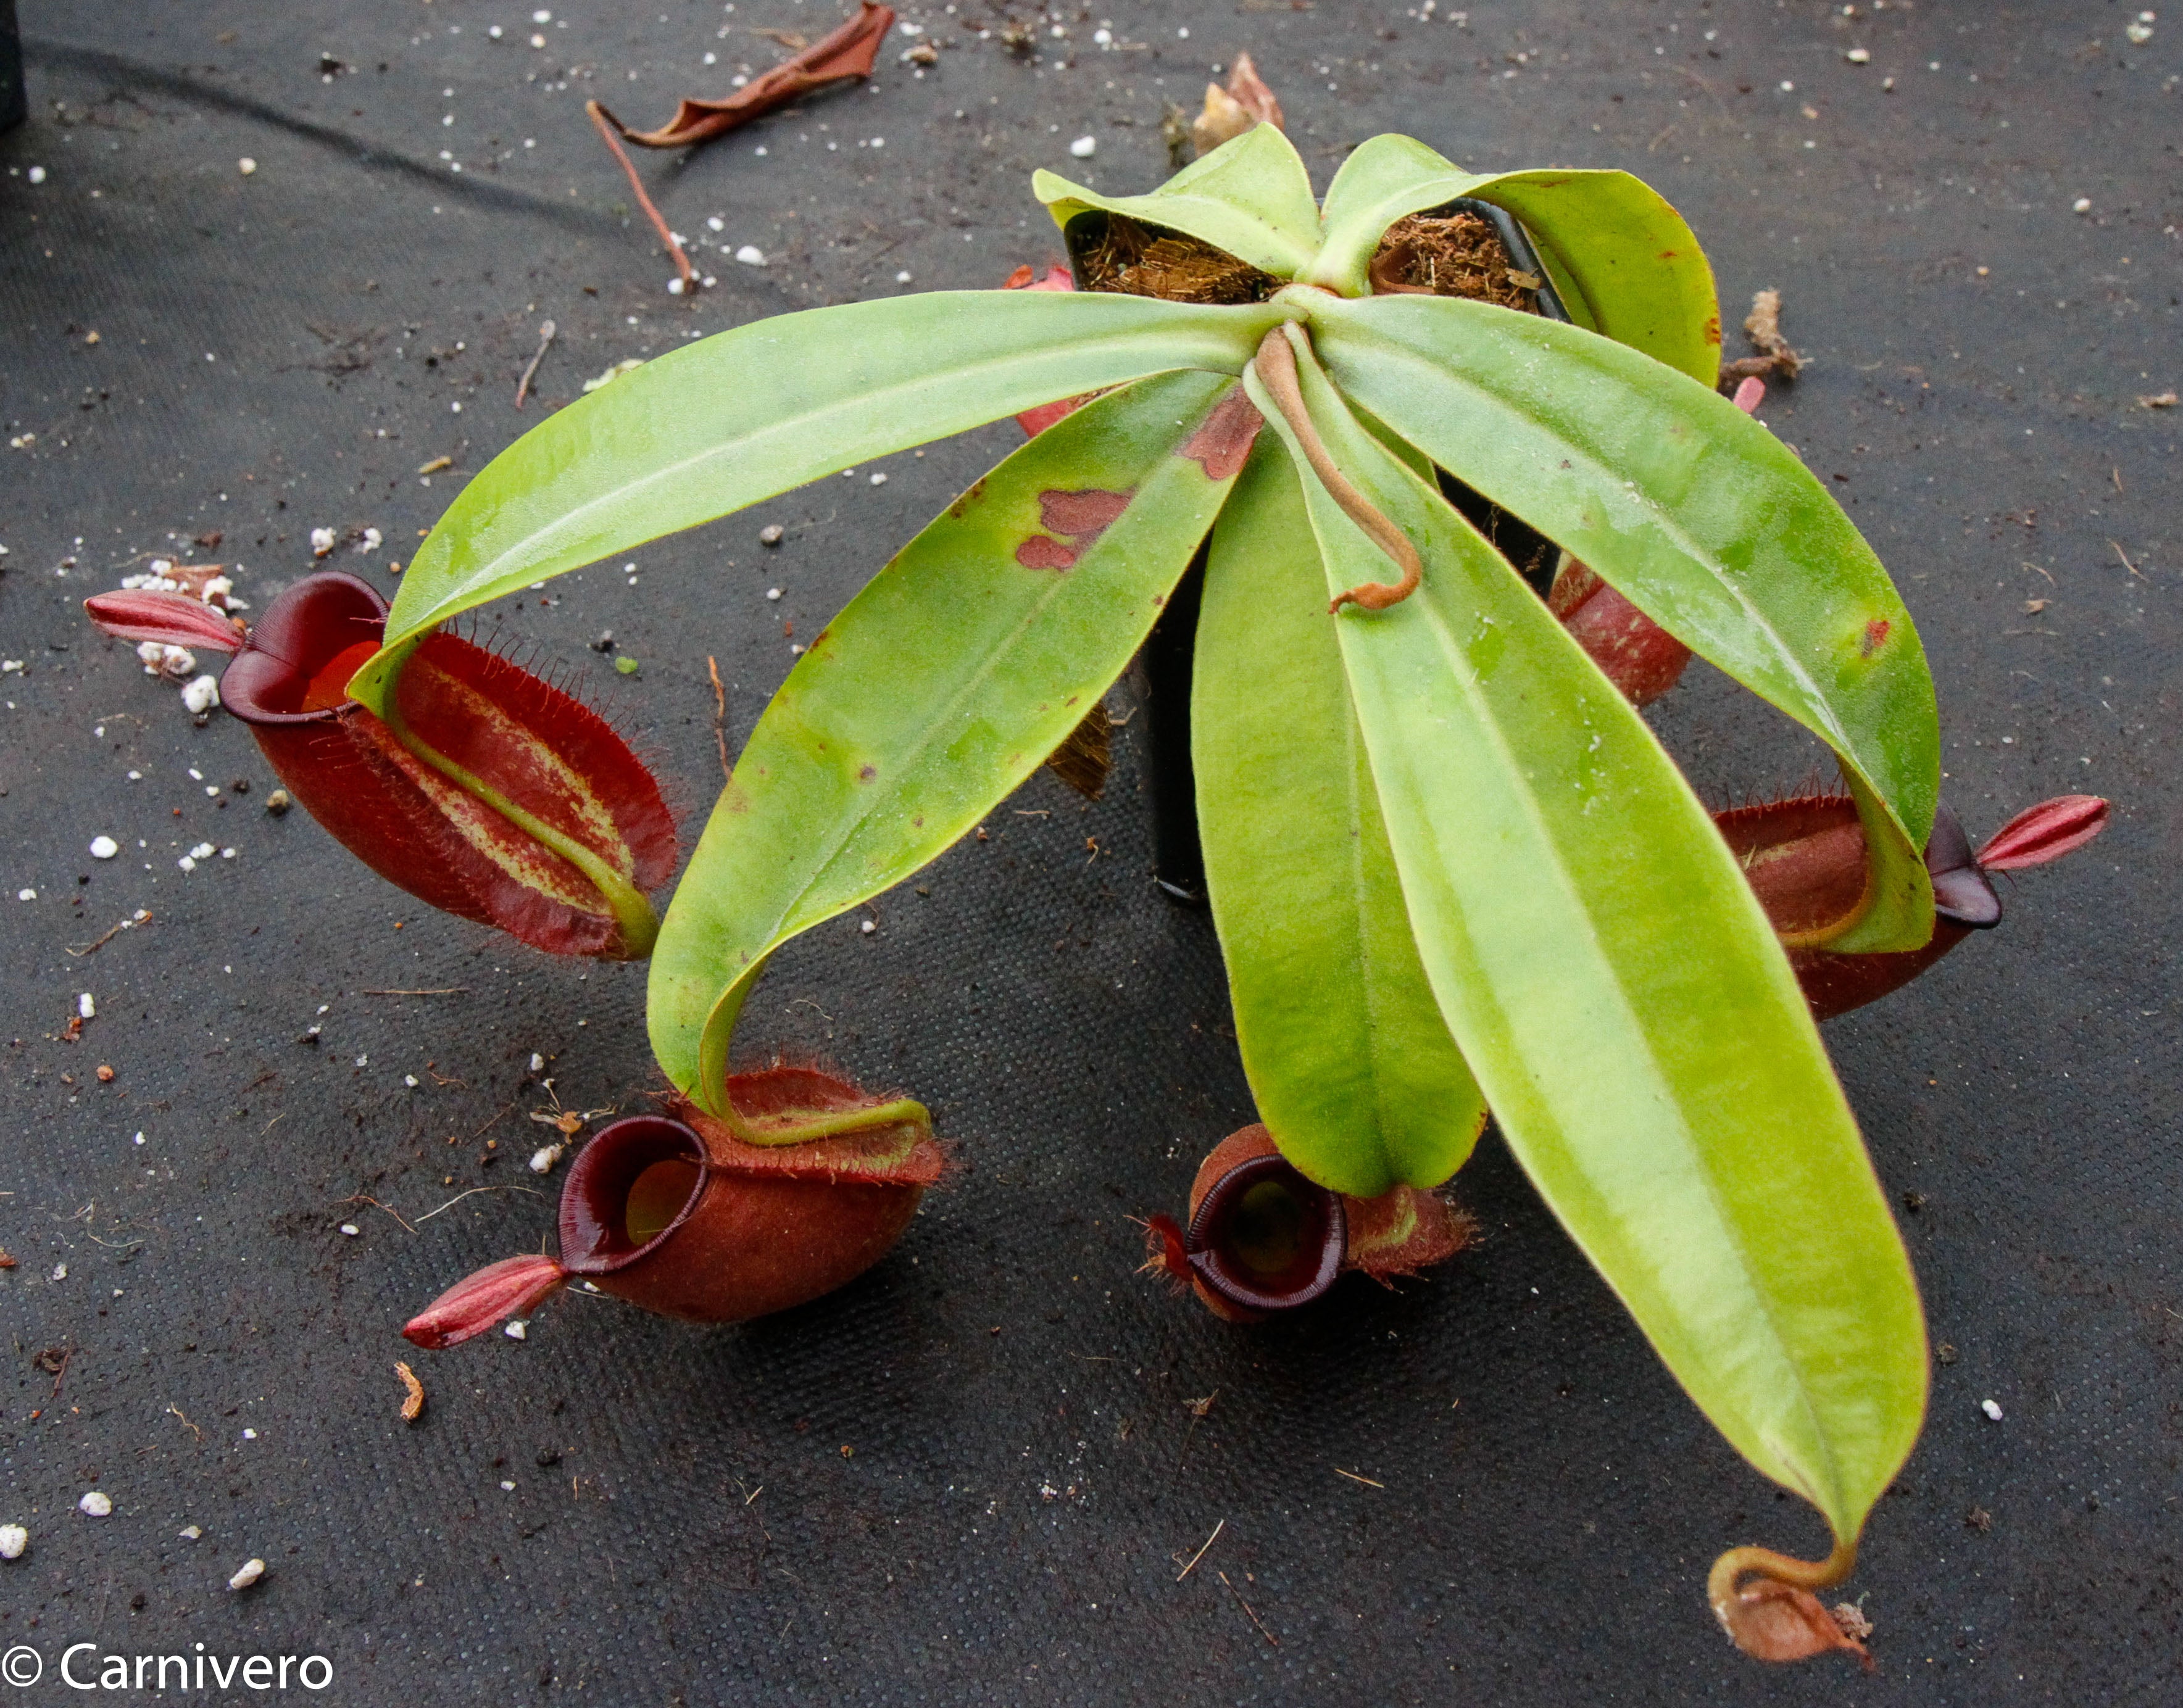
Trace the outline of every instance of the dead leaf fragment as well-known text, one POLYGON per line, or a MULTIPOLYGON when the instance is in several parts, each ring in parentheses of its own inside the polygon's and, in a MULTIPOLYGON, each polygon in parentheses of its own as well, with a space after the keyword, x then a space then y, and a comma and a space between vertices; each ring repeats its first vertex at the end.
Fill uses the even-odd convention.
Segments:
POLYGON ((1807 363, 1805 359, 1791 347, 1780 331, 1781 294, 1777 289, 1766 289, 1755 293, 1743 327, 1751 341, 1763 354, 1723 363, 1719 382, 1724 387, 1750 377, 1794 380, 1807 363))
POLYGON ((425 1387, 407 1362, 397 1361, 395 1368, 407 1391, 400 1409, 400 1415, 404 1422, 414 1422, 420 1417, 425 1408, 426 1397, 425 1387))
MULTIPOLYGON (((724 100, 682 99, 672 119, 658 130, 641 131, 631 129, 602 107, 597 110, 624 139, 647 147, 673 148, 705 142, 808 93, 841 82, 869 76, 879 46, 894 24, 896 14, 890 8, 864 0, 858 14, 827 36, 764 73, 724 100)), ((775 38, 801 46, 800 39, 782 32, 775 38)))
POLYGON ((1860 1642, 1872 1635, 1875 1627, 1857 1604, 1845 1601, 1836 1604, 1830 1611, 1833 1618, 1845 1636, 1860 1642))
POLYGON ((2140 407, 2150 409, 2177 408, 2179 398, 2178 393, 2171 390, 2161 393, 2139 396, 2136 400, 2140 407))
POLYGON ((1198 154, 1203 155, 1263 123, 1270 124, 1277 129, 1285 129, 1283 114, 1277 97, 1259 76, 1247 52, 1236 55, 1225 90, 1215 84, 1207 85, 1203 111, 1191 126, 1190 136, 1198 154))

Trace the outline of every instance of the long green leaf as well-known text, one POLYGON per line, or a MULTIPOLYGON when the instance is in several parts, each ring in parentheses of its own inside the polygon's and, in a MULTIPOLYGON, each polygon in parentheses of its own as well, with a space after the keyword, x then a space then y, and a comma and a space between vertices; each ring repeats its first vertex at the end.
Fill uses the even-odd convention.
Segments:
POLYGON ((1712 270, 1694 235, 1677 211, 1642 180, 1619 170, 1533 170, 1491 175, 1466 174, 1430 149, 1408 137, 1390 135, 1371 138, 1350 154, 1335 177, 1325 202, 1321 249, 1302 279, 1353 298, 1367 294, 1369 260, 1390 225, 1465 196, 1491 202, 1516 215, 1532 236, 1566 305, 1577 322, 1711 385, 1719 371, 1720 327, 1712 270))
POLYGON ((360 672, 350 691, 375 707, 400 646, 453 615, 498 596, 858 463, 1050 402, 1165 370, 1195 369, 1236 374, 1279 311, 1188 305, 1129 297, 1006 291, 937 293, 795 313, 750 324, 660 357, 544 421, 490 463, 448 509, 414 558, 388 619, 386 648, 360 672))
POLYGON ((1939 753, 1933 686, 1915 627, 1880 562, 1819 481, 1768 431, 1703 385, 1669 376, 1636 352, 1574 328, 1466 300, 1406 297, 1350 302, 1320 295, 1312 303, 1313 333, 1334 384, 1441 465, 1578 557, 1660 625, 1827 741, 1842 758, 1862 807, 1875 874, 1869 907, 1827 946, 1848 951, 1919 947, 1932 930, 1930 884, 1920 857, 1937 800, 1939 753))
POLYGON ((1241 1055, 1261 1117, 1288 1160, 1319 1184, 1359 1197, 1376 1196, 1401 1184, 1430 1189, 1466 1161, 1485 1119, 1485 1101, 1438 1012, 1417 952, 1352 704, 1303 491, 1290 458, 1265 435, 1214 532, 1197 635, 1191 717, 1199 819, 1211 903, 1227 968, 1241 1055))
POLYGON ((1107 197, 1042 170, 1034 174, 1033 190, 1064 230, 1076 214, 1094 209, 1117 214, 1193 236, 1277 278, 1293 278, 1309 263, 1319 243, 1319 214, 1307 171, 1293 145, 1275 125, 1259 125, 1188 165, 1151 193, 1129 197, 1107 197))
POLYGON ((654 1054, 674 1083, 708 1108, 720 1098, 734 1018, 771 951, 787 939, 891 886, 951 846, 1044 760, 1129 663, 1229 491, 1254 421, 1230 378, 1190 371, 1145 379, 1071 413, 1018 450, 916 537, 824 629, 770 702, 741 756, 669 909, 652 961, 647 1011, 654 1054))
MULTIPOLYGON (((1763 912, 1697 800, 1643 724, 1486 541, 1356 424, 1323 374, 1305 362, 1306 397, 1338 462, 1424 552, 1423 587, 1398 607, 1334 618, 1419 951, 1441 1008, 1522 1166, 1703 1411, 1756 1467, 1817 1505, 1841 1538, 1852 1539, 1916 1439, 1926 1389, 1923 1321, 1907 1257, 1809 1012, 1763 912)), ((1314 481, 1308 494, 1330 591, 1386 575, 1387 563, 1314 481)))

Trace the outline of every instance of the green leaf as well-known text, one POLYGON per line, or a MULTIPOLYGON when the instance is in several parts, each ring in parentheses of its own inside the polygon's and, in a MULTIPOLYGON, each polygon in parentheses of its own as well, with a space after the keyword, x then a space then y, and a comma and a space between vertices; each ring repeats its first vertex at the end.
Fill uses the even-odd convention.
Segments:
POLYGON ((1045 403, 1164 370, 1195 369, 1236 374, 1279 310, 1186 305, 1123 296, 1003 291, 929 294, 785 314, 722 333, 655 359, 541 423, 481 470, 442 517, 412 562, 390 614, 385 646, 351 684, 351 692, 375 708, 403 643, 467 608, 853 465, 1045 403))
POLYGON ((1914 624, 1881 564, 1830 496, 1787 448, 1725 398, 1608 340, 1535 317, 1458 299, 1403 297, 1349 302, 1319 295, 1311 307, 1314 335, 1334 384, 1439 463, 1580 558, 1654 621, 1828 742, 1843 759, 1875 856, 1870 905, 1826 946, 1844 951, 1906 950, 1923 946, 1932 930, 1932 896, 1921 857, 1937 799, 1939 738, 1932 682, 1914 624))
POLYGON ((656 1057, 674 1083, 708 1110, 720 1098, 734 1018, 771 951, 789 938, 896 884, 955 842, 1042 762, 1125 667, 1208 528, 1241 464, 1255 421, 1231 378, 1187 371, 1141 380, 1075 411, 1028 442, 929 525, 828 624, 787 677, 752 734, 675 896, 653 954, 647 1009, 656 1057))
POLYGON ((1309 263, 1319 242, 1319 213, 1305 166, 1292 143, 1274 125, 1260 124, 1183 169, 1155 191, 1141 196, 1108 197, 1043 170, 1034 174, 1033 190, 1064 230, 1078 214, 1094 209, 1119 214, 1195 236, 1275 277, 1293 278, 1309 263))
POLYGON ((1303 280, 1353 298, 1367 294, 1369 260, 1388 228, 1401 219, 1467 196, 1491 202, 1516 216, 1531 235, 1570 314, 1579 323, 1712 385, 1719 370, 1720 327, 1712 270, 1693 233, 1675 208, 1643 181, 1621 171, 1551 169, 1491 175, 1465 174, 1425 146, 1403 136, 1382 136, 1368 141, 1348 156, 1330 187, 1323 212, 1323 245, 1303 280))
MULTIPOLYGON (((1702 1410, 1755 1467, 1814 1503, 1842 1539, 1852 1538, 1915 1441, 1926 1390, 1923 1320, 1906 1255, 1800 990, 1760 908, 1701 805, 1641 721, 1486 541, 1364 432, 1307 359, 1305 396, 1338 463, 1421 549, 1426 567, 1419 592, 1384 613, 1348 609, 1334 619, 1421 958, 1442 1012, 1519 1162, 1702 1410)), ((1387 575, 1387 563, 1313 480, 1307 493, 1330 591, 1387 575)))
POLYGON ((1288 1160, 1320 1184, 1359 1197, 1375 1197, 1402 1184, 1430 1189, 1452 1175, 1469 1156, 1486 1115, 1483 1098, 1443 1023, 1419 962, 1350 697, 1319 560, 1295 468, 1269 434, 1261 441, 1214 533, 1196 645, 1191 722, 1199 822, 1213 912, 1227 968, 1240 1050, 1260 1117, 1288 1160))

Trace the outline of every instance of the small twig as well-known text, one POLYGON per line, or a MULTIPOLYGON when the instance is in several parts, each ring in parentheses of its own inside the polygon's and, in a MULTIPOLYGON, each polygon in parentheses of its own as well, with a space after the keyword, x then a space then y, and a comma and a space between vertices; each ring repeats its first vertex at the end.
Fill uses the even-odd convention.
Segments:
POLYGON ((428 989, 367 989, 361 990, 359 994, 375 996, 427 996, 458 994, 468 994, 469 987, 444 987, 428 989))
POLYGON ((362 1202, 380 1209, 395 1220, 407 1230, 414 1234, 416 1229, 394 1209, 366 1195, 354 1195, 348 1198, 336 1201, 341 1204, 350 1204, 362 1202))
POLYGON ((686 291, 696 280, 695 269, 663 216, 651 200, 633 164, 598 102, 586 101, 586 110, 594 125, 625 172, 638 203, 673 256, 686 291))
POLYGON ((57 1401, 68 1367, 73 1357, 75 1350, 71 1343, 63 1349, 58 1367, 55 1370, 53 1384, 48 1404, 57 1401))
POLYGON ((430 1219, 469 1196, 479 1194, 509 1190, 528 1193, 531 1195, 543 1195, 532 1189, 519 1185, 497 1186, 487 1185, 467 1190, 431 1211, 417 1218, 419 1224, 425 1220, 430 1219))
POLYGON ((725 743, 725 692, 714 657, 708 655, 708 665, 715 700, 714 732, 720 765, 725 777, 732 781, 732 768, 725 743))
POLYGON ((1386 1485, 1377 1481, 1336 1467, 1333 1467, 1336 1474, 1350 1480, 1375 1489, 1384 1489, 1386 1485))
POLYGON ((203 1429, 188 1418, 177 1405, 170 1403, 166 1411, 175 1416, 186 1427, 190 1428, 201 1443, 204 1438, 203 1429))
POLYGON ((2119 543, 2110 538, 2109 543, 2129 573, 2138 579, 2146 579, 2130 561, 2119 543))
POLYGON ((1230 1591, 1253 1625, 1271 1646, 1279 1647, 1278 1639, 1268 1630, 1251 1607, 1223 1572, 1215 1572, 1221 1582, 1230 1591))
POLYGON ((1175 1581, 1179 1583, 1187 1577, 1203 1558, 1225 1528, 1225 1517, 1217 1522, 1214 1529, 1208 1536, 1206 1541, 1179 1573, 1175 1581))
POLYGON ((65 945, 65 952, 73 957, 81 958, 95 952, 119 933, 150 921, 152 915, 148 912, 118 923, 96 940, 81 948, 65 945))
POLYGON ((519 1097, 509 1101, 498 1112, 469 1136, 469 1141, 474 1142, 496 1124, 521 1101, 519 1097))
POLYGON ((550 318, 542 323, 540 330, 540 344, 521 374, 514 399, 515 407, 519 410, 523 408, 534 377, 556 335, 556 323, 550 318))

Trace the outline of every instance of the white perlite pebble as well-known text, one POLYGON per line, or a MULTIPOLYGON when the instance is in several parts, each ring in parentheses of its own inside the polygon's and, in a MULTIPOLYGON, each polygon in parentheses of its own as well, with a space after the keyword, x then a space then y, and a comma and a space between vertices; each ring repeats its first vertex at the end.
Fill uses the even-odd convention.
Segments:
POLYGON ((110 1516, 114 1508, 111 1498, 101 1490, 93 1489, 82 1495, 77 1504, 80 1511, 86 1516, 99 1517, 110 1516))
POLYGON ((332 552, 336 541, 335 530, 327 527, 314 527, 310 531, 310 542, 314 556, 321 557, 332 552))
POLYGON ((93 839, 89 846, 89 851, 94 858, 103 861, 115 857, 119 851, 119 846, 114 838, 102 835, 93 839))
POLYGON ((47 176, 47 169, 41 165, 34 165, 28 169, 25 175, 29 182, 34 186, 42 184, 47 176))
POLYGON ((35 901, 37 898, 37 892, 35 888, 25 888, 18 890, 18 901, 35 901))
POLYGON ((14 1560, 21 1558, 28 1548, 29 1536, 26 1528, 17 1524, 0 1525, 0 1559, 14 1560))
POLYGON ((177 1535, 183 1539, 196 1540, 201 1539, 203 1533, 201 1527, 193 1524, 184 1528, 177 1535))
POLYGON ((1980 1409, 1990 1421, 1997 1422, 2002 1421, 2004 1414, 2002 1406, 1995 1400, 1990 1398, 1980 1401, 1980 1409))
POLYGON ((542 1071, 546 1065, 545 1058, 541 1053, 533 1051, 530 1059, 530 1070, 533 1074, 542 1071))
POLYGON ((766 265, 766 258, 763 252, 754 246, 747 244, 741 247, 736 251, 734 258, 741 263, 754 266, 766 265))
POLYGON ((523 1318, 509 1321, 505 1326, 503 1332, 508 1338, 519 1341, 525 1339, 527 1334, 527 1323, 523 1318))
POLYGON ((266 1569, 265 1562, 262 1559, 254 1557, 245 1562, 228 1581, 228 1586, 231 1591, 241 1591, 258 1582, 263 1577, 266 1569))
POLYGON ((353 1223, 345 1223, 340 1225, 339 1230, 344 1236, 355 1237, 359 1234, 360 1229, 358 1225, 353 1223))
POLYGON ((237 163, 237 168, 241 175, 247 176, 253 175, 258 169, 258 164, 254 158, 250 157, 242 157, 237 163))
POLYGON ((863 934, 874 934, 878 929, 875 922, 870 919, 866 919, 861 923, 860 929, 863 934))
POLYGON ((1074 140, 1069 146, 1069 152, 1073 157, 1080 159, 1091 158, 1095 154, 1097 147, 1097 139, 1091 136, 1085 136, 1074 140))
POLYGON ((181 699, 186 709, 194 716, 203 716, 220 704, 217 679, 208 674, 195 678, 181 690, 181 699))
POLYGON ((530 1159, 528 1166, 533 1173, 542 1175, 550 1173, 563 1153, 560 1146, 548 1145, 539 1148, 530 1159))
POLYGON ((2080 197, 2072 203, 2072 212, 2080 215, 2089 214, 2093 207, 2090 198, 2080 197))
POLYGON ((96 1018, 97 1011, 95 998, 92 992, 80 993, 77 1004, 78 1015, 81 1019, 89 1020, 96 1018))

